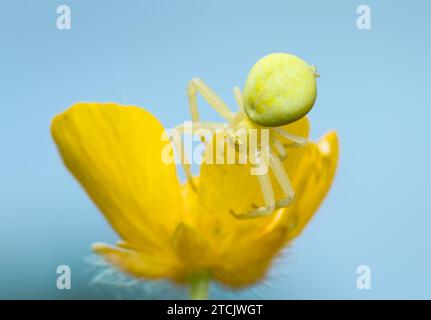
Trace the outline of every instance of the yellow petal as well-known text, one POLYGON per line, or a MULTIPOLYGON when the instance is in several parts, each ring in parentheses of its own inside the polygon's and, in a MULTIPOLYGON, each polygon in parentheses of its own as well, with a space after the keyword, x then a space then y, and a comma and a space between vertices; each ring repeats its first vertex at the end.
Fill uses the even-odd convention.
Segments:
POLYGON ((163 128, 159 121, 144 109, 132 106, 122 106, 112 103, 79 103, 54 118, 52 125, 52 134, 66 166, 80 183, 97 206, 122 238, 140 248, 157 250, 168 247, 170 236, 183 211, 175 165, 167 165, 161 162, 161 153, 167 142, 161 142, 163 128))
POLYGON ((264 277, 273 259, 287 242, 299 235, 309 220, 317 210, 331 186, 336 170, 338 158, 338 138, 334 131, 323 136, 318 143, 309 143, 305 148, 298 148, 298 162, 295 168, 291 167, 289 171, 297 196, 293 205, 285 209, 280 210, 271 216, 273 220, 267 223, 264 232, 254 240, 246 237, 240 237, 221 260, 226 262, 213 270, 214 276, 218 281, 233 287, 239 287, 257 282, 264 277), (240 241, 244 238, 248 241, 240 241))
POLYGON ((124 272, 139 278, 154 279, 164 278, 166 277, 171 278, 175 272, 176 265, 174 260, 164 259, 164 257, 159 257, 128 249, 116 247, 100 243, 93 244, 93 251, 102 256, 109 262, 117 267, 124 272))
MULTIPOLYGON (((284 243, 285 232, 279 228, 275 231, 258 238, 256 230, 265 219, 245 220, 239 220, 229 214, 222 216, 214 212, 210 212, 203 208, 198 201, 199 196, 187 183, 183 188, 183 195, 187 206, 186 225, 179 227, 174 238, 173 245, 176 249, 177 254, 185 265, 187 270, 194 272, 205 269, 210 273, 212 278, 228 286, 237 288, 257 282, 263 278, 273 257, 284 243)), ((194 183, 199 188, 199 179, 195 178, 194 183)))
POLYGON ((281 228, 276 228, 273 232, 267 233, 264 236, 257 238, 256 233, 252 234, 253 240, 248 234, 239 234, 237 239, 231 242, 230 250, 225 250, 218 258, 217 262, 210 271, 214 279, 228 286, 236 288, 251 285, 263 279, 267 272, 274 257, 279 253, 282 248, 286 231, 281 228))

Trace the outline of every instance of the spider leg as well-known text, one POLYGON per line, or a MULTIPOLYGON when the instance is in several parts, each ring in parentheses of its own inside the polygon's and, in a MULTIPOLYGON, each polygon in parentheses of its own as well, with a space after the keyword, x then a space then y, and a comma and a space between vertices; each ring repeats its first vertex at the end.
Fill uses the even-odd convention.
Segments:
POLYGON ((204 144, 208 147, 204 131, 210 132, 213 135, 225 129, 226 123, 208 122, 183 122, 185 124, 179 125, 172 129, 171 138, 174 148, 180 159, 180 161, 187 178, 187 181, 191 184, 192 188, 196 191, 196 187, 193 183, 191 172, 190 164, 191 164, 187 156, 184 151, 184 143, 182 137, 183 134, 194 134, 198 136, 204 144))
POLYGON ((238 87, 234 87, 233 90, 234 95, 235 99, 236 102, 240 110, 243 111, 243 101, 241 89, 238 87))
POLYGON ((187 91, 189 102, 190 111, 192 116, 192 122, 199 122, 199 114, 197 100, 197 93, 199 93, 212 108, 217 112, 225 119, 229 121, 233 115, 231 111, 227 105, 223 101, 212 89, 201 80, 197 78, 194 78, 189 81, 187 88, 187 91))
POLYGON ((277 201, 276 206, 278 208, 286 207, 290 205, 294 198, 294 190, 289 178, 279 158, 275 156, 271 151, 269 154, 269 164, 271 169, 285 196, 285 198, 277 201))
POLYGON ((276 136, 272 136, 271 138, 271 142, 281 161, 284 161, 287 157, 287 153, 286 149, 283 144, 276 136))
POLYGON ((182 137, 182 133, 177 128, 173 128, 175 129, 172 129, 171 140, 172 144, 180 159, 181 164, 186 175, 187 181, 195 191, 197 190, 195 184, 193 183, 191 171, 191 164, 187 156, 184 151, 184 143, 182 137))
POLYGON ((308 140, 306 138, 290 133, 284 129, 280 127, 276 127, 278 128, 273 128, 274 132, 284 138, 291 141, 295 144, 299 146, 302 146, 306 144, 308 140))
POLYGON ((257 176, 260 186, 262 194, 264 199, 265 205, 264 207, 260 207, 242 214, 237 214, 232 211, 231 212, 236 218, 241 219, 250 219, 262 217, 272 214, 276 206, 274 193, 271 182, 268 172, 267 174, 257 176))
POLYGON ((270 177, 268 168, 269 164, 263 155, 262 156, 262 152, 258 155, 256 155, 259 165, 257 171, 261 172, 257 176, 260 187, 264 200, 265 206, 257 208, 242 214, 237 214, 231 210, 231 212, 236 218, 241 219, 250 219, 254 218, 263 217, 272 214, 276 206, 275 197, 270 177))
POLYGON ((313 65, 312 64, 311 68, 315 76, 315 78, 319 78, 320 77, 320 73, 317 71, 317 67, 313 65))
MULTIPOLYGON (((268 171, 265 174, 257 175, 263 197, 266 206, 257 208, 244 214, 238 214, 232 213, 237 219, 248 219, 266 216, 272 214, 274 210, 286 207, 290 205, 294 198, 294 190, 289 178, 280 160, 273 152, 269 150, 268 153, 269 156, 267 164, 272 171, 286 198, 276 201, 270 178, 268 171)), ((259 159, 261 166, 264 162, 263 157, 259 159)))

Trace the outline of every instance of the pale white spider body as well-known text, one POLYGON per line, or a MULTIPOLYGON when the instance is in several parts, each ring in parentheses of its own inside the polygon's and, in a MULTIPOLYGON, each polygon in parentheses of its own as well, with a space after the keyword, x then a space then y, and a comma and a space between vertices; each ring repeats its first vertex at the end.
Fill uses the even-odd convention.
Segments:
MULTIPOLYGON (((216 93, 201 80, 194 78, 188 84, 187 91, 192 119, 192 130, 204 128, 213 132, 228 130, 236 132, 240 129, 249 130, 266 130, 269 138, 267 141, 261 140, 256 144, 247 146, 249 154, 253 154, 257 159, 256 164, 257 170, 266 168, 271 170, 284 195, 282 199, 276 201, 268 169, 261 170, 262 174, 256 174, 262 193, 265 205, 243 213, 234 213, 236 217, 243 219, 259 217, 269 215, 276 209, 288 206, 294 198, 294 191, 289 178, 283 166, 282 162, 287 156, 286 146, 281 141, 288 140, 299 146, 306 144, 306 139, 287 132, 282 126, 301 119, 310 111, 314 104, 317 92, 315 80, 318 76, 314 67, 309 65, 300 59, 290 54, 279 53, 266 56, 257 62, 250 72, 246 82, 243 95, 238 87, 234 87, 234 95, 240 111, 234 113, 216 93), (225 119, 226 123, 200 122, 197 104, 197 92, 201 95, 209 105, 225 119)), ((230 142, 234 147, 239 148, 247 136, 231 136, 230 142)), ((188 178, 192 184, 190 166, 182 163, 188 178)), ((179 126, 175 129, 180 132, 184 132, 184 126, 179 126)), ((181 147, 176 145, 177 150, 181 147)))

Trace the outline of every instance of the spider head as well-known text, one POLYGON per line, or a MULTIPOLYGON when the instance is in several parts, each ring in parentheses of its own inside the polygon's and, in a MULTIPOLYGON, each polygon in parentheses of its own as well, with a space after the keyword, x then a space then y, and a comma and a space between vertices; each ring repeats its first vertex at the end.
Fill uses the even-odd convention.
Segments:
POLYGON ((265 127, 273 127, 282 126, 298 120, 306 115, 311 109, 315 102, 317 94, 316 77, 318 76, 314 68, 299 58, 293 55, 284 53, 276 53, 265 56, 254 65, 249 74, 244 89, 243 101, 245 113, 252 122, 265 127))

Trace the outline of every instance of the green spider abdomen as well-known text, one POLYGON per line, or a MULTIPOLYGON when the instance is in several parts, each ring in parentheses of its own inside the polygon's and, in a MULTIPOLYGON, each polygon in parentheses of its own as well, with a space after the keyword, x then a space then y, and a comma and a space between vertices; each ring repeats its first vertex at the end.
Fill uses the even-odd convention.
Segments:
POLYGON ((249 74, 244 89, 244 109, 250 120, 259 125, 269 127, 281 126, 295 121, 303 117, 310 111, 314 104, 317 96, 316 74, 314 68, 299 58, 293 55, 284 53, 276 53, 265 56, 254 65, 249 74))

